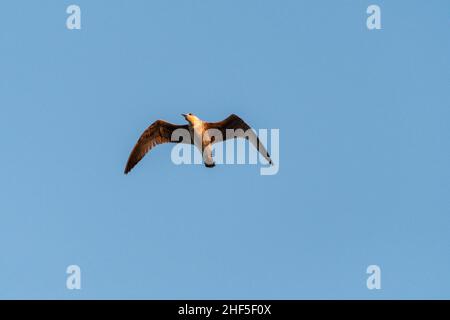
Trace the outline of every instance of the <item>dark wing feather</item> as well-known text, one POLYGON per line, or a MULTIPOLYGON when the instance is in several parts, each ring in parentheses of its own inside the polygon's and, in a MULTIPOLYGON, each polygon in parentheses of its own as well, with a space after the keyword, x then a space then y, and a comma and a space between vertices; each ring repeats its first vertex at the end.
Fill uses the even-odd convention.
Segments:
MULTIPOLYGON (((238 116, 232 113, 229 117, 222 121, 213 123, 207 123, 206 129, 215 129, 220 131, 224 140, 231 138, 227 134, 227 129, 231 129, 236 130, 241 129, 243 132, 248 134, 248 136, 237 134, 240 132, 236 132, 237 135, 233 136, 235 137, 250 138, 250 141, 254 146, 264 157, 271 165, 273 163, 268 152, 257 136, 248 124, 238 116)), ((222 141, 220 140, 216 140, 212 142, 215 143, 222 141)))
POLYGON ((126 174, 131 171, 136 164, 145 156, 147 152, 155 146, 160 144, 172 142, 177 143, 182 141, 171 141, 172 134, 175 130, 180 129, 184 129, 189 130, 188 125, 176 125, 166 122, 162 120, 157 120, 144 131, 137 142, 132 151, 127 162, 124 173, 126 174))

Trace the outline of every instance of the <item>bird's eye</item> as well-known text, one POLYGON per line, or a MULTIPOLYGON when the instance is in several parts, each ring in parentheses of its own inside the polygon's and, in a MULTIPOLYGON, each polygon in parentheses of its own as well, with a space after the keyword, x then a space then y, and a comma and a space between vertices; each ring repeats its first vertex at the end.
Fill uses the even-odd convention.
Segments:
POLYGON ((190 115, 192 115, 192 113, 187 114, 190 115))

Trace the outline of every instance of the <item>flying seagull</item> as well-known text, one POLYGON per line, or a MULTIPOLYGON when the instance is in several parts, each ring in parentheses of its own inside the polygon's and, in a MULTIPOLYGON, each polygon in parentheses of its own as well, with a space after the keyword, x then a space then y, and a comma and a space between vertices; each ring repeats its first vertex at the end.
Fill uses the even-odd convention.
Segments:
POLYGON ((231 138, 243 137, 249 140, 270 164, 273 164, 269 154, 249 125, 234 113, 224 120, 219 122, 207 122, 203 121, 191 113, 181 115, 187 120, 188 124, 184 125, 177 125, 161 120, 157 120, 146 129, 142 134, 130 154, 124 173, 128 174, 135 166, 154 146, 165 143, 188 143, 196 145, 204 155, 203 158, 205 166, 211 168, 215 166, 212 156, 212 144, 231 138), (184 129, 189 135, 191 139, 174 141, 173 142, 172 135, 176 129, 184 129), (215 129, 220 135, 209 135, 210 129, 215 129), (233 136, 227 135, 227 130, 235 130, 233 136), (195 141, 202 142, 197 145, 195 141))

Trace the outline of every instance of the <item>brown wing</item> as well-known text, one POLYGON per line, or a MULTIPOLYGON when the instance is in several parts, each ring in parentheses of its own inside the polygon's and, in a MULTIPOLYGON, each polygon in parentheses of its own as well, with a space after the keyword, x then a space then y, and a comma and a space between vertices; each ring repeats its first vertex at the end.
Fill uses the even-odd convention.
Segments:
MULTIPOLYGON (((264 146, 249 125, 238 116, 232 113, 229 117, 222 121, 213 123, 207 123, 206 129, 215 129, 220 131, 224 140, 237 137, 245 138, 251 142, 254 146, 264 157, 270 164, 273 164, 269 154, 264 146), (240 130, 235 132, 233 136, 227 135, 227 129, 240 130)), ((214 140, 213 143, 217 143, 223 140, 214 140)))
POLYGON ((132 151, 127 162, 124 173, 126 174, 131 171, 136 164, 145 156, 147 152, 157 145, 169 142, 178 143, 183 141, 171 141, 172 134, 175 130, 180 129, 185 129, 189 131, 188 125, 176 125, 166 122, 162 120, 157 120, 144 131, 137 142, 132 151))

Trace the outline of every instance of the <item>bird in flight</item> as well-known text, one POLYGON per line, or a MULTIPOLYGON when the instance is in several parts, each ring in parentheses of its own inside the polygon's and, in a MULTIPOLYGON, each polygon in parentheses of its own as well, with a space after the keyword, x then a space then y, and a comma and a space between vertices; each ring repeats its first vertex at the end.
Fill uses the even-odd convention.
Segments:
POLYGON ((271 165, 273 164, 269 154, 249 125, 236 115, 232 114, 224 120, 219 122, 207 122, 203 121, 191 113, 181 115, 187 120, 188 124, 184 125, 177 125, 161 120, 157 120, 146 129, 142 134, 131 152, 125 168, 124 174, 128 174, 135 166, 154 146, 165 143, 187 143, 195 145, 203 154, 203 160, 206 167, 211 168, 215 166, 212 154, 212 145, 225 140, 239 137, 248 139, 271 165), (173 134, 178 129, 185 130, 190 139, 173 139, 173 134), (229 135, 229 130, 233 131, 233 135, 229 135))

